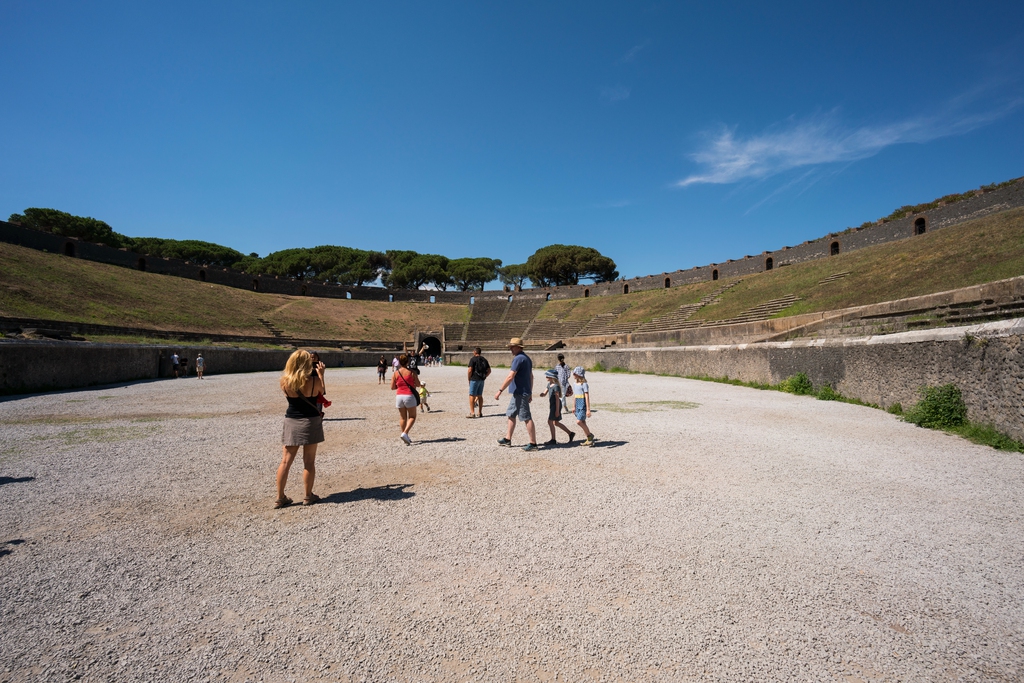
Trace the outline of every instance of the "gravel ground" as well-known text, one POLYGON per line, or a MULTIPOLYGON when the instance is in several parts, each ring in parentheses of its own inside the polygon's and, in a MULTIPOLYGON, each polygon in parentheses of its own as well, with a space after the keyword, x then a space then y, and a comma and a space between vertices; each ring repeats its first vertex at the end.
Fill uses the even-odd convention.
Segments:
MULTIPOLYGON (((341 681, 1019 680, 1024 669, 1024 495, 1022 458, 906 424, 881 411, 808 398, 673 378, 593 373, 595 448, 562 445, 532 453, 496 446, 506 422, 492 399, 484 419, 468 420, 464 368, 424 369, 434 412, 420 416, 410 448, 400 442, 392 392, 376 385, 374 368, 329 370, 329 419, 318 459, 318 506, 272 510, 284 402, 270 373, 158 381, 0 401, 0 680, 341 681)), ((301 466, 294 466, 288 489, 293 498, 301 497, 301 466)), ((493 397, 500 368, 484 392, 493 397)))

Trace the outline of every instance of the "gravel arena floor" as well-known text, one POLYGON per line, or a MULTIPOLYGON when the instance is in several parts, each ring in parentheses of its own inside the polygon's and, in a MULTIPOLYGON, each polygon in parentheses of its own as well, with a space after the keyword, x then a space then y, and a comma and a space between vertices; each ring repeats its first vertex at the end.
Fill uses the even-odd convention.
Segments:
MULTIPOLYGON (((273 373, 167 380, 5 399, 0 408, 0 680, 185 681, 885 681, 1020 680, 1024 675, 1024 468, 1021 458, 907 424, 879 410, 718 384, 640 375, 592 373, 594 448, 565 444, 531 453, 498 446, 506 421, 493 396, 505 369, 488 380, 485 419, 469 420, 464 368, 424 368, 433 413, 420 415, 411 448, 400 442, 393 396, 370 368, 329 370, 327 438, 317 457, 319 505, 272 510, 284 401, 273 373)), ((301 498, 301 463, 295 463, 287 490, 301 498)), ((535 398, 535 413, 546 418, 546 402, 535 398)))

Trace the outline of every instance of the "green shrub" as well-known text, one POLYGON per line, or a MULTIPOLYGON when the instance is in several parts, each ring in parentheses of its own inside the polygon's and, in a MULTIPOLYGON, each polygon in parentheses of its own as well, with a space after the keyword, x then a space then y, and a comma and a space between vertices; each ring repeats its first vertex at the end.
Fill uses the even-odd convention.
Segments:
POLYGON ((843 398, 841 394, 833 389, 832 387, 826 384, 821 387, 817 394, 817 398, 820 400, 831 401, 842 400, 843 398))
POLYGON ((887 412, 894 415, 903 415, 903 409, 901 403, 895 402, 886 409, 887 412))
POLYGON ((921 389, 922 399, 905 413, 904 420, 922 427, 945 429, 951 429, 963 426, 967 423, 967 410, 960 391, 954 384, 947 384, 937 387, 925 387, 921 389))
POLYGON ((1015 440, 1011 437, 996 430, 993 425, 984 425, 970 422, 953 431, 974 443, 990 446, 998 450, 1024 452, 1024 443, 1015 440))
POLYGON ((593 365, 593 367, 589 370, 596 372, 603 372, 606 368, 602 362, 599 361, 593 365))
POLYGON ((779 386, 780 390, 789 393, 797 395, 810 395, 814 394, 813 385, 805 373, 798 373, 783 381, 779 386))

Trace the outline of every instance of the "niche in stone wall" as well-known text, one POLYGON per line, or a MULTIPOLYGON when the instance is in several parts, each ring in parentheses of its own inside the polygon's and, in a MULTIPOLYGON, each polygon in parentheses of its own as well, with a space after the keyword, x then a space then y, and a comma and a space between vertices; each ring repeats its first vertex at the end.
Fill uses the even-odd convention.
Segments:
POLYGON ((259 289, 259 282, 257 279, 253 279, 252 282, 252 290, 254 291, 258 291, 259 289))
POLYGON ((206 271, 201 269, 198 273, 198 277, 200 281, 205 282, 206 280, 206 271))
POLYGON ((671 279, 670 277, 666 277, 664 281, 664 285, 666 289, 671 287, 671 279))
POLYGON ((145 271, 146 269, 146 260, 143 258, 139 258, 137 261, 137 269, 141 271, 145 271))
POLYGON ((301 295, 304 296, 308 296, 308 289, 307 285, 303 284, 301 287, 301 295))
POLYGON ((715 268, 712 272, 712 280, 716 282, 719 278, 719 271, 715 268))
POLYGON ((551 295, 550 293, 546 293, 545 297, 545 301, 550 301, 551 299, 551 295))
POLYGON ((774 266, 773 258, 772 257, 768 257, 765 261, 765 270, 768 271, 772 270, 774 266))
POLYGON ((920 235, 925 234, 927 228, 926 217, 921 217, 916 219, 914 223, 914 235, 920 235))
POLYGON ((65 243, 64 250, 65 255, 71 257, 75 257, 75 244, 69 241, 65 243))
POLYGON ((584 289, 584 298, 588 298, 590 295, 590 290, 588 289, 584 289))
POLYGON ((833 241, 830 246, 830 255, 833 256, 839 255, 840 251, 840 245, 838 241, 833 241))
POLYGON ((629 292, 629 286, 628 284, 624 284, 623 287, 623 294, 628 294, 629 292))

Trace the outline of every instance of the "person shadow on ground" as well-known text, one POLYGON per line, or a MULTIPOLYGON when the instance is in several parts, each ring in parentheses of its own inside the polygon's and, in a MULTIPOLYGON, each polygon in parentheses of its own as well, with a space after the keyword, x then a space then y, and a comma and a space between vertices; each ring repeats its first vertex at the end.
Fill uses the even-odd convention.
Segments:
POLYGON ((407 499, 415 496, 414 492, 405 490, 414 484, 391 484, 367 488, 360 487, 350 491, 336 492, 321 498, 320 504, 328 503, 337 504, 356 502, 364 500, 379 500, 390 501, 407 499))

